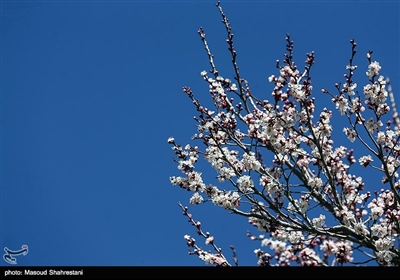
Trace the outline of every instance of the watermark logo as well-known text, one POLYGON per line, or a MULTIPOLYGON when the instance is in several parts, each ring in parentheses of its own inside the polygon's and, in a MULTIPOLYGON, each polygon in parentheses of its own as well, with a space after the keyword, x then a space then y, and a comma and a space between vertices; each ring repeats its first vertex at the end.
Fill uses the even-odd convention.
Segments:
POLYGON ((22 245, 22 249, 17 251, 15 251, 11 250, 6 247, 4 249, 5 253, 6 252, 3 256, 3 259, 8 263, 13 265, 17 264, 17 261, 15 257, 14 259, 14 256, 25 255, 28 253, 28 246, 26 245, 22 245))

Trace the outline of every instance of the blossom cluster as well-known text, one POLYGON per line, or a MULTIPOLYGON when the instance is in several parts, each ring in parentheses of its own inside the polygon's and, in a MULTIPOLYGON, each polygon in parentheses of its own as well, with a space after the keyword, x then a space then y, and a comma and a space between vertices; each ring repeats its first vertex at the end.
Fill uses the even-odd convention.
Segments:
MULTIPOLYGON (((343 85, 335 83, 336 95, 325 89, 320 90, 330 96, 338 115, 345 119, 346 125, 342 130, 349 140, 348 145, 361 144, 350 148, 334 143, 332 119, 335 113, 327 108, 316 109, 310 72, 315 59, 314 52, 308 53, 303 72, 293 61, 293 42, 287 34, 285 59, 281 63, 277 61, 278 72, 267 79, 272 84, 271 101, 257 98, 250 89, 249 83, 239 73, 230 25, 221 7, 217 4, 228 34, 227 39, 235 73, 235 82, 220 75, 216 67, 203 28, 198 29, 209 59, 212 70, 199 73, 206 83, 215 108, 211 110, 202 105, 188 86, 182 90, 190 98, 198 113, 194 118, 197 123, 197 131, 191 139, 201 142, 205 147, 203 151, 197 146, 177 144, 172 136, 168 140, 175 154, 175 160, 183 176, 170 176, 171 183, 193 193, 189 200, 190 204, 197 205, 210 201, 216 205, 248 219, 249 223, 262 233, 257 237, 249 233, 251 240, 258 240, 269 252, 257 248, 254 252, 260 266, 297 264, 307 266, 340 265, 354 263, 353 251, 364 254, 367 261, 389 266, 400 264, 399 236, 400 232, 400 183, 398 171, 400 166, 400 124, 389 80, 380 74, 383 66, 372 60, 371 52, 367 53, 368 64, 364 86, 360 88, 353 80, 354 73, 359 68, 353 64, 357 43, 351 39, 352 54, 343 85), (199 159, 207 161, 217 174, 218 185, 204 183, 202 173, 196 170, 199 159), (369 186, 362 176, 354 175, 364 169, 380 174, 382 187, 369 186), (314 209, 319 209, 318 215, 314 209)), ((207 252, 198 247, 190 236, 185 236, 188 246, 194 248, 192 252, 208 264, 230 265, 219 249, 214 246, 214 238, 199 231, 199 224, 192 223, 206 240, 206 245, 213 245, 216 253, 207 252)), ((186 207, 183 214, 188 215, 186 207)))

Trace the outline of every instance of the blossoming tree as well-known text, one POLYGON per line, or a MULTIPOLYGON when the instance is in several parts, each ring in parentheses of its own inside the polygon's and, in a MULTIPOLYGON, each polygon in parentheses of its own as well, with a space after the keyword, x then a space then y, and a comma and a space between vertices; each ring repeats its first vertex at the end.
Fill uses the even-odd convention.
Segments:
MULTIPOLYGON (((227 41, 235 74, 234 81, 224 77, 218 72, 203 29, 198 31, 209 59, 211 71, 201 71, 201 75, 209 87, 209 92, 215 106, 214 110, 208 109, 196 98, 189 87, 184 87, 183 91, 190 98, 198 113, 196 117, 198 132, 192 137, 193 141, 200 141, 204 149, 194 145, 181 146, 172 136, 167 140, 172 146, 178 168, 185 176, 170 176, 171 183, 194 193, 188 203, 197 205, 208 201, 248 220, 260 233, 256 235, 247 233, 250 238, 260 242, 260 249, 254 251, 260 266, 281 265, 325 266, 357 263, 353 258, 353 252, 357 251, 365 255, 365 263, 373 262, 378 265, 396 266, 400 264, 399 236, 400 230, 400 183, 398 173, 400 162, 400 123, 389 79, 380 75, 381 65, 372 59, 372 50, 366 54, 369 64, 366 70, 366 83, 361 89, 353 80, 354 71, 358 70, 354 60, 357 50, 355 40, 350 40, 352 53, 346 71, 344 83, 335 83, 335 94, 323 88, 321 92, 330 95, 333 104, 348 124, 343 130, 350 143, 358 143, 368 152, 356 158, 354 149, 335 145, 331 123, 332 111, 326 108, 317 109, 313 95, 313 88, 310 73, 314 60, 314 52, 307 54, 304 71, 293 62, 293 42, 288 34, 284 61, 276 63, 277 73, 269 77, 269 82, 274 84, 270 100, 259 99, 251 92, 248 82, 241 77, 236 61, 237 54, 234 47, 231 26, 218 1, 217 6, 227 33, 227 41), (220 186, 203 183, 202 174, 194 168, 201 155, 217 172, 220 186), (370 189, 360 176, 352 174, 352 167, 359 163, 368 172, 375 172, 381 176, 382 186, 375 190, 370 189)), ((207 263, 222 266, 233 265, 217 246, 213 236, 202 230, 201 223, 193 218, 186 207, 179 203, 183 211, 207 245, 213 247, 214 251, 207 251, 201 248, 193 237, 184 235, 191 252, 207 263)), ((233 262, 237 264, 236 250, 232 246, 233 262)))

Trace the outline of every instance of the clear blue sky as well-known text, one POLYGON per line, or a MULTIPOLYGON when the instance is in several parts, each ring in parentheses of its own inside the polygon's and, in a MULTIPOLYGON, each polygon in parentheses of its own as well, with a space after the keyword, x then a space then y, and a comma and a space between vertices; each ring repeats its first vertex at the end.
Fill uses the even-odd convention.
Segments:
MULTIPOLYGON (((122 265, 137 266, 204 265, 196 256, 188 256, 184 235, 189 234, 196 237, 195 230, 181 213, 178 200, 187 205, 190 194, 170 184, 169 177, 180 173, 171 157, 173 153, 166 139, 171 136, 184 145, 196 131, 193 115, 197 112, 180 88, 190 85, 198 98, 205 100, 209 97, 208 86, 201 78, 200 72, 210 67, 197 31, 200 26, 204 27, 210 47, 215 56, 217 66, 223 76, 233 78, 224 27, 214 1, 1 1, 1 248, 18 249, 24 244, 29 245, 29 254, 17 258, 18 265, 122 265)), ((295 43, 295 61, 302 67, 307 52, 315 50, 316 62, 312 75, 316 95, 320 96, 320 88, 324 87, 334 92, 334 83, 342 81, 351 51, 350 39, 354 38, 358 44, 356 81, 360 88, 367 82, 365 53, 374 50, 373 59, 380 62, 383 74, 391 77, 395 94, 399 93, 399 1, 222 1, 222 6, 232 25, 241 73, 249 81, 254 95, 269 97, 273 86, 266 79, 272 74, 276 75, 275 60, 282 59, 285 48, 285 34, 289 33, 295 43)), ((205 205, 190 207, 190 211, 216 239, 217 243, 230 258, 229 244, 236 245, 240 265, 255 265, 257 260, 252 250, 261 246, 245 237, 247 229, 255 233, 245 219, 230 215, 220 208, 205 205)), ((332 125, 336 134, 343 139, 342 125, 332 125)), ((316 105, 319 110, 333 105, 322 101, 316 105)), ((203 180, 214 180, 216 174, 207 173, 203 180)), ((373 179, 365 170, 363 176, 367 182, 373 179)), ((201 246, 205 241, 197 238, 201 246)))

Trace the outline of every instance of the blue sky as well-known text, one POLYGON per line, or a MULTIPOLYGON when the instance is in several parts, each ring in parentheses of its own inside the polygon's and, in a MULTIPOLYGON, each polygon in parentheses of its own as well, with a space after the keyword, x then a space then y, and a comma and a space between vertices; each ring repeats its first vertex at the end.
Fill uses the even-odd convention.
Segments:
MULTIPOLYGON (((181 213, 178 200, 187 205, 190 194, 170 184, 168 177, 181 174, 171 157, 173 153, 167 141, 169 135, 185 145, 196 131, 193 116, 197 112, 180 88, 190 85, 198 99, 208 100, 208 86, 199 75, 202 70, 209 70, 209 64, 197 31, 200 26, 204 28, 219 71, 225 77, 233 78, 224 26, 214 1, 1 1, 1 248, 17 250, 24 244, 29 245, 29 254, 17 258, 18 265, 88 265, 169 266, 204 265, 196 256, 188 256, 184 235, 189 234, 196 237, 195 230, 181 213)), ((282 59, 285 48, 285 34, 289 33, 295 44, 295 61, 302 67, 306 52, 315 51, 316 63, 311 73, 316 95, 320 96, 320 88, 324 87, 334 92, 334 83, 342 81, 351 51, 350 39, 354 38, 358 44, 356 62, 359 68, 355 78, 360 87, 367 82, 365 53, 374 50, 373 59, 381 62, 382 74, 391 77, 394 92, 399 93, 399 1, 222 1, 223 8, 232 24, 241 75, 248 80, 255 95, 269 97, 273 86, 266 79, 272 74, 276 75, 275 60, 282 59)), ((231 256, 229 245, 236 245, 240 265, 255 265, 257 260, 252 250, 261 246, 245 237, 247 229, 255 233, 245 219, 228 214, 221 208, 205 205, 189 207, 195 218, 201 220, 205 231, 209 231, 227 256, 231 256)), ((344 139, 341 124, 333 122, 333 127, 340 139, 344 139)), ((319 110, 333 105, 326 98, 316 105, 319 110)), ((367 182, 377 179, 364 170, 363 176, 367 182)), ((215 180, 216 173, 205 173, 204 180, 215 180)), ((197 238, 200 245, 205 243, 197 238)))

